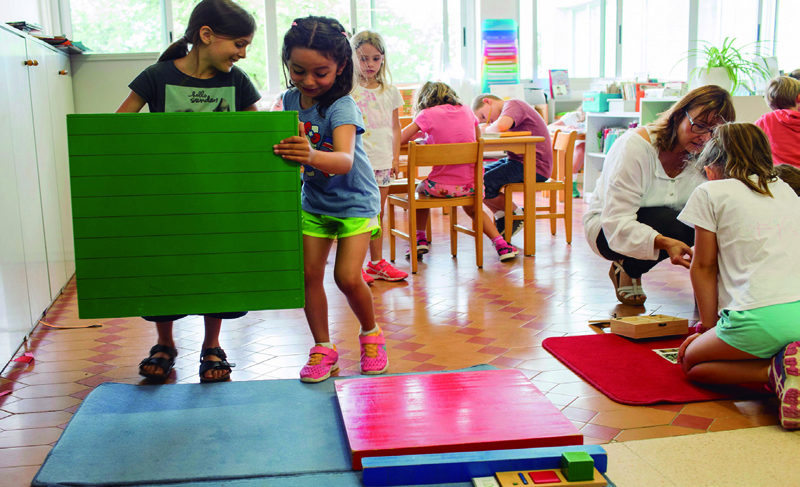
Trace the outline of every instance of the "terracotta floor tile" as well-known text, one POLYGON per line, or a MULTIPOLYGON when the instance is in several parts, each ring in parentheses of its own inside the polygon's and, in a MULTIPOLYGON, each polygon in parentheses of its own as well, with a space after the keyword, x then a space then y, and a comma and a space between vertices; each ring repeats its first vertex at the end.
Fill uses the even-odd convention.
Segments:
POLYGON ((714 422, 714 419, 697 416, 694 416, 686 414, 678 414, 674 419, 671 424, 675 426, 698 429, 704 431, 708 430, 709 426, 714 422))
POLYGON ((615 439, 615 441, 629 441, 658 438, 663 438, 693 434, 703 433, 704 431, 692 428, 673 425, 659 426, 623 430, 615 439))
POLYGON ((22 399, 27 399, 49 397, 67 396, 87 388, 85 386, 75 383, 62 383, 60 384, 53 384, 30 386, 14 391, 13 395, 22 399))
POLYGON ((35 466, 0 468, 0 478, 2 478, 4 483, 9 486, 29 486, 39 468, 38 464, 35 466))
MULTIPOLYGON (((49 445, 54 442, 60 437, 62 430, 58 428, 35 428, 37 429, 16 430, 0 432, 0 449, 6 448, 36 446, 49 445)), ((0 478, 2 478, 2 471, 0 471, 0 478)))
POLYGON ((779 420, 777 416, 773 415, 766 415, 760 414, 751 416, 738 416, 715 419, 708 429, 709 432, 714 432, 763 426, 775 425, 779 424, 779 420))
POLYGON ((14 430, 34 428, 42 428, 53 427, 69 421, 72 415, 64 412, 44 412, 40 413, 16 414, 0 420, 0 430, 14 430))
POLYGON ((45 446, 34 446, 28 447, 6 448, 2 449, 0 457, 0 468, 14 467, 31 466, 40 465, 51 449, 49 445, 45 446))
POLYGON ((682 413, 695 416, 699 416, 709 418, 720 418, 755 415, 762 411, 766 403, 765 401, 710 401, 697 403, 688 404, 683 408, 682 413))
MULTIPOLYGON (((603 395, 596 395, 598 396, 580 397, 572 404, 572 407, 593 411, 602 412, 621 410, 635 410, 637 407, 625 405, 615 402, 603 395)), ((543 377, 542 380, 546 380, 543 377)))
POLYGON ((2 406, 3 410, 12 414, 33 413, 56 411, 60 411, 80 403, 80 400, 69 396, 61 396, 57 397, 53 397, 29 399, 23 399, 7 405, 2 406))
POLYGON ((666 425, 670 424, 676 416, 674 412, 663 411, 647 408, 635 408, 635 409, 611 411, 600 412, 590 421, 593 424, 621 429, 642 428, 642 427, 666 425))
POLYGON ((35 374, 31 374, 19 380, 28 385, 37 385, 54 384, 75 382, 82 379, 92 376, 92 374, 82 371, 70 371, 66 372, 58 372, 35 374))
POLYGON ((587 441, 587 437, 591 437, 607 441, 614 439, 621 431, 620 429, 607 427, 594 424, 587 424, 580 430, 584 437, 584 444, 593 444, 587 441))
POLYGON ((572 407, 566 407, 561 410, 562 412, 568 419, 585 423, 588 423, 597 413, 593 411, 590 411, 572 407))

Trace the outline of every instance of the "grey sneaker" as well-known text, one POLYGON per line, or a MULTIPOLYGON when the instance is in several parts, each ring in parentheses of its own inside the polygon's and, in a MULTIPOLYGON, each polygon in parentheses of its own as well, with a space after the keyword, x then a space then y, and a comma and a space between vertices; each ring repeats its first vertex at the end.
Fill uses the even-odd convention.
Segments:
MULTIPOLYGON (((501 235, 508 240, 509 239, 520 232, 523 226, 523 220, 513 220, 511 235, 507 237, 504 233, 505 227, 505 218, 500 216, 495 222, 496 228, 501 235)), ((525 209, 520 208, 521 211, 525 209)))

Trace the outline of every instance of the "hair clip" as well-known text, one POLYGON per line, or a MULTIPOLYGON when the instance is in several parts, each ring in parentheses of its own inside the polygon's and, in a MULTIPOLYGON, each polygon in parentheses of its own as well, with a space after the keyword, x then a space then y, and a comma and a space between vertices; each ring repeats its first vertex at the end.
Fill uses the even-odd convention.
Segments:
POLYGON ((297 23, 293 21, 291 25, 293 26, 297 26, 297 23))
POLYGON ((347 33, 344 31, 340 32, 346 37, 347 37, 347 33))

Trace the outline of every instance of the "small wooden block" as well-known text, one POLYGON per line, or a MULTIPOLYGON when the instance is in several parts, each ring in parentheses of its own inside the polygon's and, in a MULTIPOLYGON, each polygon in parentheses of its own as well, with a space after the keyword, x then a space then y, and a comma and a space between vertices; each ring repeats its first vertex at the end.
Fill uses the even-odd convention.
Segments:
POLYGON ((363 457, 388 456, 579 445, 583 443, 583 436, 567 418, 518 369, 378 377, 366 379, 346 379, 336 381, 335 387, 352 455, 353 470, 361 470, 363 457))
POLYGON ((613 319, 611 321, 610 331, 616 334, 636 339, 676 335, 684 335, 688 333, 688 320, 680 318, 664 315, 649 315, 647 316, 636 316, 613 319))
POLYGON ((547 470, 545 471, 538 471, 528 472, 529 476, 535 485, 536 484, 559 483, 560 479, 554 470, 547 470))
POLYGON ((495 474, 501 486, 502 487, 521 487, 526 485, 530 487, 604 487, 608 485, 607 481, 597 469, 594 469, 594 476, 593 480, 574 482, 570 482, 557 470, 547 470, 531 472, 520 472, 516 471, 510 472, 499 472, 495 474), (556 475, 557 480, 549 483, 538 483, 532 478, 532 474, 537 477, 542 472, 552 473, 556 475))

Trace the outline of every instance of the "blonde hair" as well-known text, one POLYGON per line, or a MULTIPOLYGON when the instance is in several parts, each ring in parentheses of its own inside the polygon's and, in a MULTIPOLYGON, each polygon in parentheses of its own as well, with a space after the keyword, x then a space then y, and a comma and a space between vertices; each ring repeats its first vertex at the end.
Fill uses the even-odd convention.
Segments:
POLYGON ((674 149, 678 141, 678 128, 685 118, 687 112, 697 107, 701 109, 694 119, 704 119, 710 115, 715 119, 720 119, 724 122, 730 122, 735 120, 735 111, 731 96, 727 90, 715 85, 708 85, 694 89, 678 101, 669 109, 660 115, 656 121, 649 125, 649 132, 656 135, 656 148, 665 151, 670 151, 674 149))
POLYGON ((501 97, 488 93, 482 93, 473 99, 471 107, 473 112, 474 112, 482 108, 484 104, 483 100, 488 98, 494 100, 502 101, 501 97))
POLYGON ((772 196, 767 183, 774 181, 776 177, 769 140, 764 132, 754 124, 730 122, 720 125, 714 131, 714 137, 706 144, 697 161, 701 167, 710 167, 717 170, 727 178, 738 179, 754 192, 768 196, 772 196), (753 182, 748 176, 757 175, 757 182, 753 182))
POLYGON ((787 184, 800 196, 800 168, 787 164, 782 164, 775 166, 775 174, 787 184))
POLYGON ((770 81, 765 91, 765 99, 767 103, 772 110, 787 109, 794 109, 797 104, 797 99, 800 94, 800 81, 792 77, 786 76, 781 76, 770 81))
MULTIPOLYGON (((373 31, 365 30, 356 34, 350 41, 353 49, 360 61, 360 55, 358 51, 363 44, 368 44, 375 48, 383 57, 383 61, 375 77, 380 86, 379 92, 383 92, 387 86, 392 84, 392 77, 388 65, 388 58, 386 52, 387 51, 385 42, 380 34, 373 31)), ((363 77, 360 71, 360 62, 359 64, 359 79, 362 79, 363 77)))
POLYGON ((457 106, 463 105, 454 90, 447 84, 440 82, 427 82, 417 91, 413 106, 415 113, 418 113, 427 108, 447 104, 457 106))

